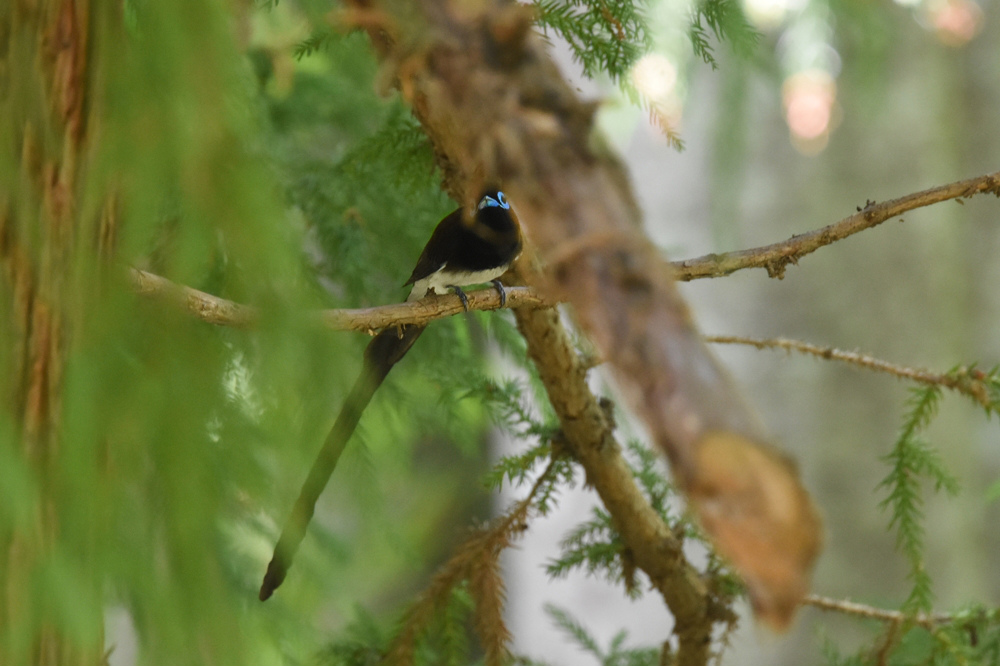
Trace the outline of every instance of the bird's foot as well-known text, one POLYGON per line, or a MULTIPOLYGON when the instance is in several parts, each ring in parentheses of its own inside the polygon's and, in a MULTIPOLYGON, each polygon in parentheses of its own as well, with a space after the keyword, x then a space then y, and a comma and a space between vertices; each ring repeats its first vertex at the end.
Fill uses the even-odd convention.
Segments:
POLYGON ((496 289, 499 294, 500 298, 500 307, 502 308, 506 306, 507 295, 505 289, 503 285, 499 279, 495 279, 490 282, 496 289))
POLYGON ((465 311, 468 312, 469 310, 468 298, 462 289, 458 286, 453 285, 448 287, 451 290, 460 298, 462 304, 465 311))

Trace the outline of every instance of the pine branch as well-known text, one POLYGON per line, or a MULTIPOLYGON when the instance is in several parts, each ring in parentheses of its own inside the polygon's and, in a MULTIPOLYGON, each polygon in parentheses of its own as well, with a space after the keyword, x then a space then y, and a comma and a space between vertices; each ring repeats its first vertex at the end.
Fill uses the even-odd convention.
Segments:
POLYGON ((701 576, 684 557, 682 543, 651 506, 636 483, 610 428, 611 422, 605 410, 587 386, 585 370, 568 334, 559 322, 559 314, 550 309, 530 310, 516 310, 519 327, 529 344, 529 351, 549 392, 550 398, 564 428, 567 447, 586 472, 587 481, 597 492, 637 567, 647 574, 653 587, 661 594, 676 619, 675 632, 678 642, 676 663, 680 666, 703 666, 708 659, 713 623, 729 619, 712 602, 710 594, 701 576))
POLYGON ((337 35, 327 26, 315 31, 308 37, 296 44, 293 53, 293 57, 297 60, 307 57, 328 47, 337 35))
POLYGON ((623 555, 624 546, 620 537, 613 527, 610 514, 595 506, 592 510, 592 518, 575 526, 561 541, 560 546, 563 552, 561 557, 551 561, 545 568, 548 575, 555 578, 564 577, 577 568, 583 568, 589 575, 601 575, 613 582, 620 580, 623 570, 621 559, 623 555))
POLYGON ((567 0, 535 0, 534 5, 537 11, 538 22, 544 32, 551 29, 560 34, 568 44, 586 77, 609 76, 617 83, 624 81, 636 60, 652 46, 641 4, 630 0, 567 0))
POLYGON ((545 604, 544 609, 546 613, 552 617, 558 627, 564 630, 580 648, 596 657, 601 663, 605 660, 605 656, 595 637, 573 617, 567 611, 552 604, 545 604))
POLYGON ((756 46, 761 36, 748 21, 739 3, 729 0, 705 0, 695 8, 689 29, 689 36, 695 54, 714 69, 719 67, 709 40, 707 26, 719 41, 729 41, 734 52, 746 58, 756 46))
POLYGON ((659 458, 647 447, 637 440, 629 440, 626 444, 626 449, 638 460, 638 465, 630 465, 634 478, 638 481, 646 495, 652 507, 664 521, 670 521, 669 508, 665 500, 676 494, 674 488, 662 470, 657 469, 659 458))
MULTIPOLYGON (((575 569, 583 569, 588 575, 599 576, 613 583, 623 582, 628 597, 635 598, 641 597, 641 588, 636 582, 636 567, 631 553, 616 530, 611 515, 601 507, 593 507, 591 519, 578 524, 562 539, 560 546, 562 554, 545 565, 548 575, 557 578, 566 576, 575 569)), ((678 535, 689 536, 704 541, 704 536, 700 534, 686 518, 678 521, 672 521, 668 511, 667 499, 675 494, 671 485, 661 471, 656 469, 658 460, 650 450, 637 441, 631 440, 626 445, 627 450, 638 463, 626 460, 632 476, 641 487, 651 506, 660 518, 678 535)))
MULTIPOLYGON (((651 99, 636 87, 630 75, 638 59, 652 49, 652 42, 642 4, 631 0, 595 0, 591 3, 586 0, 535 0, 534 5, 538 13, 538 22, 545 35, 550 29, 561 35, 572 50, 574 59, 581 65, 584 75, 590 78, 606 76, 611 78, 628 101, 648 113, 651 123, 660 129, 669 144, 680 152, 684 147, 683 141, 659 100, 651 99)), ((730 0, 713 0, 726 2, 730 0)))
POLYGON ((479 398, 483 403, 495 410, 494 421, 509 432, 519 438, 537 438, 545 442, 554 437, 558 429, 558 423, 545 421, 534 415, 532 405, 523 399, 525 388, 519 380, 509 380, 499 383, 486 378, 481 385, 470 391, 469 395, 479 398))
POLYGON ((995 664, 1000 656, 1000 608, 973 607, 950 613, 909 612, 882 608, 845 600, 809 595, 803 600, 804 604, 862 619, 880 621, 884 626, 869 644, 850 657, 842 657, 829 640, 822 648, 829 663, 856 666, 871 664, 995 664))
POLYGON ((494 466, 484 479, 484 484, 488 489, 497 490, 502 488, 504 480, 514 486, 520 485, 525 482, 527 478, 538 462, 548 457, 551 453, 551 448, 548 442, 542 442, 519 455, 502 457, 494 466))
POLYGON ((621 629, 610 641, 606 650, 601 648, 597 640, 589 630, 566 610, 551 604, 545 604, 545 611, 555 622, 557 627, 563 630, 584 651, 594 656, 601 666, 656 666, 673 662, 662 659, 660 648, 625 648, 628 633, 621 629))
POLYGON ((891 465, 890 471, 877 487, 886 489, 888 495, 879 505, 890 510, 889 529, 896 529, 896 548, 906 556, 910 564, 908 578, 912 584, 911 591, 902 609, 909 612, 929 611, 933 599, 932 580, 925 567, 924 552, 923 501, 920 488, 921 478, 932 479, 936 492, 945 489, 952 495, 958 490, 957 480, 944 469, 936 451, 917 436, 927 427, 936 413, 941 391, 939 386, 930 386, 922 389, 914 389, 909 403, 911 408, 904 419, 900 435, 892 451, 882 459, 891 465))
POLYGON ((466 619, 474 609, 476 603, 465 586, 460 585, 452 590, 451 599, 444 610, 441 637, 444 655, 450 666, 462 666, 468 663, 470 652, 466 619))
POLYGON ((510 544, 510 535, 496 541, 487 557, 483 558, 478 566, 472 568, 468 575, 469 589, 475 602, 474 624, 485 654, 485 666, 503 666, 509 656, 508 645, 511 639, 511 635, 503 619, 503 610, 505 602, 505 586, 501 575, 499 559, 500 552, 510 544))

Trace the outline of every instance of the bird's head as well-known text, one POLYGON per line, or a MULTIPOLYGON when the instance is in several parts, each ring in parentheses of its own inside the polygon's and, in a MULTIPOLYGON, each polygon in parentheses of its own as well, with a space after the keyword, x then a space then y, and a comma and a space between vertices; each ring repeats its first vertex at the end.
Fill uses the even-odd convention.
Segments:
POLYGON ((503 236, 519 235, 519 227, 517 218, 505 194, 500 189, 492 189, 484 191, 479 200, 472 221, 475 226, 483 225, 493 233, 503 236))

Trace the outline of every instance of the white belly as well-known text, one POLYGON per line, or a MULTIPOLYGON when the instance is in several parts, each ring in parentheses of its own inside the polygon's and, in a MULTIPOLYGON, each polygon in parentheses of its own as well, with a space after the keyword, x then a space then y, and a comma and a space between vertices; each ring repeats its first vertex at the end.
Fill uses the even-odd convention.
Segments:
POLYGON ((445 294, 450 293, 450 288, 454 286, 462 287, 486 283, 498 278, 507 270, 507 266, 481 271, 456 273, 444 271, 436 272, 415 282, 407 300, 411 301, 419 299, 431 292, 438 294, 445 294))

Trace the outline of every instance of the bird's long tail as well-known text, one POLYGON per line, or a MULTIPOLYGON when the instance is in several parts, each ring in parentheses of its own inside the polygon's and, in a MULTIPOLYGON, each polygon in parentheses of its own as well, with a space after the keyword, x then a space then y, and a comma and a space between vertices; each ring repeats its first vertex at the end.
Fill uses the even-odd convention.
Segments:
POLYGON ((333 472, 347 442, 355 429, 366 406, 391 369, 409 350, 426 327, 416 325, 405 325, 384 330, 374 337, 365 350, 363 369, 346 400, 313 465, 279 539, 260 588, 259 597, 261 601, 268 599, 283 581, 313 515, 316 502, 333 472))

